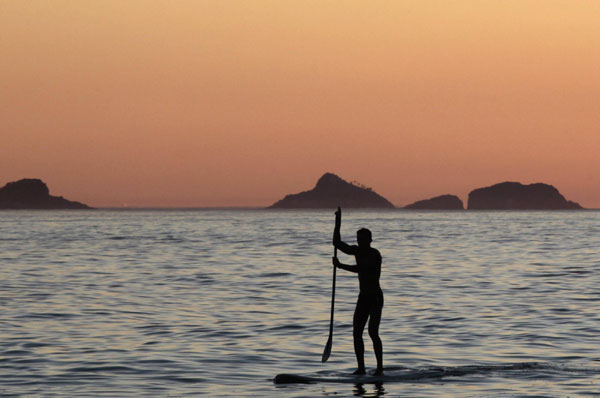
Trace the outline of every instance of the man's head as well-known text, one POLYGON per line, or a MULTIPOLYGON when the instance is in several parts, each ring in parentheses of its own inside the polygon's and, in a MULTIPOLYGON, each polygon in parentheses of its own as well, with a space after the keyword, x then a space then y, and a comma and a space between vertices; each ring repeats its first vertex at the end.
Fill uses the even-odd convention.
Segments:
POLYGON ((365 228, 362 228, 357 231, 357 242, 359 247, 369 247, 372 241, 372 235, 370 230, 365 228))

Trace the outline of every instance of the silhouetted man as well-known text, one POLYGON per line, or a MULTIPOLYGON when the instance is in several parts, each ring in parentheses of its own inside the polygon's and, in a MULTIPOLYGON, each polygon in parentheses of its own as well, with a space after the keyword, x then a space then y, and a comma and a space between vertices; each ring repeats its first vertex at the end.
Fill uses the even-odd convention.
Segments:
POLYGON ((353 319, 353 330, 354 346, 358 367, 354 374, 365 374, 364 355, 364 344, 362 336, 367 320, 369 320, 368 331, 372 341, 377 363, 376 375, 383 375, 382 343, 378 333, 384 301, 379 282, 382 259, 379 251, 371 247, 372 237, 369 229, 363 228, 357 231, 357 245, 349 245, 341 241, 340 233, 341 219, 341 209, 338 207, 333 238, 333 245, 344 253, 355 256, 356 265, 348 265, 340 263, 337 257, 333 257, 333 266, 352 272, 358 273, 360 291, 353 319))

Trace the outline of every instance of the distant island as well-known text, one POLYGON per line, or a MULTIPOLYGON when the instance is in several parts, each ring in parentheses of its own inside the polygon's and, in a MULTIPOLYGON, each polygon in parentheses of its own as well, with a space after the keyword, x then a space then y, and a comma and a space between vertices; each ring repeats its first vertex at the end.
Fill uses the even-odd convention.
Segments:
MULTIPOLYGON (((475 189, 469 193, 467 210, 571 210, 584 209, 578 203, 568 200, 552 185, 541 183, 525 185, 518 182, 503 182, 491 186, 475 189)), ((346 208, 396 208, 391 202, 371 189, 360 184, 346 181, 332 173, 325 173, 317 182, 315 187, 311 190, 287 195, 269 207, 271 209, 302 209, 333 208, 340 206, 346 208)), ((446 194, 415 202, 404 207, 407 210, 465 210, 464 205, 460 198, 455 195, 446 194)))
POLYGON ((269 207, 273 209, 326 208, 335 208, 338 206, 345 208, 395 208, 392 203, 371 189, 358 184, 350 183, 331 173, 325 173, 317 182, 316 186, 311 190, 289 195, 286 196, 269 207))
POLYGON ((47 185, 39 179, 22 179, 18 181, 7 183, 4 187, 0 188, 0 209, 91 209, 91 207, 81 203, 65 199, 61 196, 59 197, 50 195, 47 185))
POLYGON ((557 189, 551 185, 540 183, 526 185, 516 182, 504 182, 487 187, 476 189, 469 193, 468 204, 468 210, 564 210, 583 209, 578 203, 566 200, 564 196, 557 189))
POLYGON ((435 197, 430 199, 422 200, 413 203, 404 207, 404 209, 415 210, 464 210, 463 202, 456 196, 447 194, 435 197))
MULTIPOLYGON (((469 193, 466 210, 575 210, 584 209, 578 203, 568 200, 552 185, 541 183, 525 185, 518 182, 503 182, 491 186, 475 189, 469 193)), ((304 209, 335 208, 339 206, 344 208, 383 209, 391 209, 396 208, 391 202, 371 189, 355 182, 348 182, 333 173, 325 173, 318 180, 314 189, 287 195, 267 208, 274 209, 304 209)), ((47 186, 42 180, 30 178, 8 183, 0 189, 0 209, 92 209, 86 204, 51 195, 47 186)), ((455 195, 446 194, 415 202, 404 207, 407 210, 464 210, 463 202, 455 195)))

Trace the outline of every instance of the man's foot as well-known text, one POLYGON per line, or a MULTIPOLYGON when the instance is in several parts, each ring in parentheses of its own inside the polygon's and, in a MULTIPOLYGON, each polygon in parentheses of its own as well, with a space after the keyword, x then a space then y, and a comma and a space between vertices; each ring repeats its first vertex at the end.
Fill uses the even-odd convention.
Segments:
POLYGON ((364 368, 360 368, 358 369, 351 374, 355 375, 362 375, 366 374, 366 372, 364 368))
POLYGON ((375 376, 383 376, 384 372, 383 374, 383 368, 377 368, 373 374, 375 376))

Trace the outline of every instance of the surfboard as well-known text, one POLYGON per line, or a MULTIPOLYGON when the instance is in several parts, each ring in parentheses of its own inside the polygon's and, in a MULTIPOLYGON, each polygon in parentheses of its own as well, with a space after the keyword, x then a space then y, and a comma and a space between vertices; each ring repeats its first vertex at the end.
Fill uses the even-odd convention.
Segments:
POLYGON ((530 378, 541 372, 545 374, 550 371, 555 372, 590 372, 595 375, 600 374, 598 369, 591 370, 576 368, 571 369, 563 365, 533 362, 519 363, 452 366, 448 367, 436 366, 430 366, 422 368, 408 368, 400 366, 385 367, 385 374, 381 376, 367 375, 353 375, 348 372, 323 371, 307 375, 285 373, 276 375, 273 381, 276 384, 338 383, 347 383, 364 384, 410 382, 418 380, 438 380, 449 377, 456 378, 478 374, 482 375, 492 373, 506 377, 511 377, 517 374, 521 376, 526 373, 530 378))
POLYGON ((363 383, 368 384, 382 382, 386 381, 385 376, 361 375, 346 375, 322 377, 314 376, 307 376, 295 374, 277 374, 273 380, 275 384, 306 384, 323 382, 332 383, 363 383))
POLYGON ((277 374, 273 380, 275 384, 302 384, 302 383, 306 384, 315 382, 317 381, 313 381, 314 378, 299 375, 291 374, 277 374))
POLYGON ((403 367, 385 367, 385 375, 374 375, 370 374, 358 375, 354 375, 349 372, 336 372, 328 371, 318 372, 311 375, 306 375, 286 373, 276 375, 273 381, 276 384, 298 384, 321 383, 343 383, 366 384, 411 381, 425 379, 429 378, 433 379, 443 377, 446 373, 442 368, 430 369, 420 369, 416 370, 403 367))

